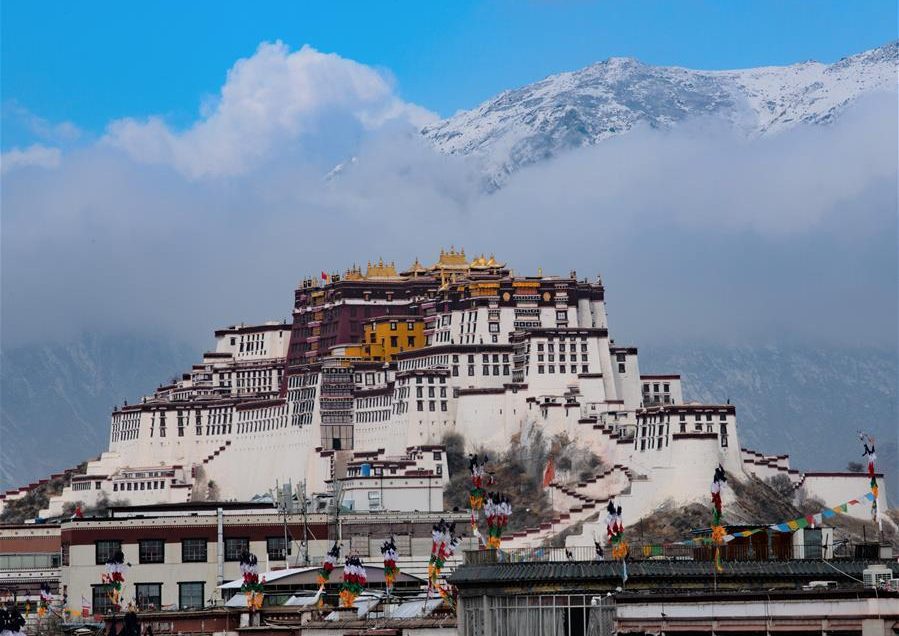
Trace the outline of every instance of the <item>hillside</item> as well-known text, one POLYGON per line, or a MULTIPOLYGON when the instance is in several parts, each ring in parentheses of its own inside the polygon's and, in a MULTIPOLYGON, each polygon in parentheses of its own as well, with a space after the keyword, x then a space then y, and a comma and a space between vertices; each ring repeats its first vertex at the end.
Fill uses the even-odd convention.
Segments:
POLYGON ((179 375, 195 361, 198 351, 168 339, 134 335, 120 336, 87 335, 72 342, 61 344, 37 344, 1 351, 0 361, 0 486, 4 489, 25 484, 94 457, 106 448, 110 415, 113 405, 126 400, 133 401, 174 375, 179 375))
POLYGON ((672 370, 683 374, 684 398, 706 402, 724 402, 729 400, 736 405, 741 445, 769 453, 790 453, 795 468, 814 471, 845 470, 849 461, 861 461, 857 434, 859 428, 877 436, 878 463, 888 474, 887 491, 892 502, 896 501, 899 485, 896 427, 899 416, 899 395, 897 389, 899 362, 895 351, 872 349, 843 349, 836 347, 787 346, 731 347, 695 344, 640 348, 641 373, 648 373, 672 370))

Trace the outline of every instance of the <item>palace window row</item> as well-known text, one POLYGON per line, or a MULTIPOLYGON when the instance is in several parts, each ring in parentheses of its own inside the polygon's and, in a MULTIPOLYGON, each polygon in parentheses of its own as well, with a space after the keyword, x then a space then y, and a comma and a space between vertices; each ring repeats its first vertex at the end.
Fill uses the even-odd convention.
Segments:
MULTIPOLYGON (((434 400, 427 401, 428 406, 427 410, 434 413, 437 409, 437 402, 434 400)), ((425 400, 417 400, 416 405, 416 409, 420 412, 425 410, 424 403, 425 405, 425 400)), ((446 412, 448 409, 447 405, 447 401, 441 400, 439 403, 439 408, 441 412, 446 412)))
POLYGON ((143 481, 113 482, 113 491, 115 492, 152 490, 165 489, 166 485, 165 480, 150 480, 148 481, 143 481))
MULTIPOLYGON (((550 364, 549 365, 537 364, 537 370, 538 374, 543 374, 545 373, 552 374, 556 373, 556 365, 550 364)), ((568 373, 574 374, 578 374, 578 365, 573 364, 568 366, 568 373)), ((566 366, 561 364, 558 367, 558 373, 562 374, 566 373, 566 366)), ((589 373, 589 365, 581 365, 581 369, 580 373, 589 373)))

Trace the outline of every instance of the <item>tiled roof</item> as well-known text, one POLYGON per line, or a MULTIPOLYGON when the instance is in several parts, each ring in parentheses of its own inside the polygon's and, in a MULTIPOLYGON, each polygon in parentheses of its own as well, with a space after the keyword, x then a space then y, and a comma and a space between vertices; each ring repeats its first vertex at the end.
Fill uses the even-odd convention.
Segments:
MULTIPOLYGON (((471 566, 467 564, 456 569, 449 580, 455 585, 461 586, 487 583, 536 582, 607 582, 622 579, 622 563, 613 561, 591 562, 521 563, 471 566)), ((718 574, 718 578, 795 579, 805 580, 846 578, 839 571, 857 579, 861 579, 863 570, 873 563, 862 561, 836 561, 834 567, 825 562, 813 560, 793 560, 789 561, 766 561, 724 562, 724 572, 718 574)), ((629 562, 627 568, 629 580, 648 579, 675 580, 708 579, 713 575, 714 567, 710 561, 685 561, 648 560, 629 562)), ((899 572, 899 563, 886 562, 886 566, 892 569, 895 577, 899 572)))

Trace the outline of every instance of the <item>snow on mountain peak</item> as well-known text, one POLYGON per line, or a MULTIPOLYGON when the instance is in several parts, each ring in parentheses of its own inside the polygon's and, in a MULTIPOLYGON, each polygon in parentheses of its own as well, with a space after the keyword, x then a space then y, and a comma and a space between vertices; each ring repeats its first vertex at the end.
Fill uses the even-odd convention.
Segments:
POLYGON ((422 134, 444 153, 474 156, 483 162, 491 187, 498 187, 516 170, 573 148, 594 144, 627 132, 640 123, 664 129, 697 116, 720 117, 750 137, 773 134, 801 123, 826 124, 833 120, 845 107, 862 95, 880 89, 896 89, 899 42, 892 43, 842 59, 830 65, 811 61, 786 66, 720 71, 693 70, 679 67, 655 67, 628 57, 613 57, 575 71, 560 73, 520 88, 508 90, 474 108, 424 128, 422 134))

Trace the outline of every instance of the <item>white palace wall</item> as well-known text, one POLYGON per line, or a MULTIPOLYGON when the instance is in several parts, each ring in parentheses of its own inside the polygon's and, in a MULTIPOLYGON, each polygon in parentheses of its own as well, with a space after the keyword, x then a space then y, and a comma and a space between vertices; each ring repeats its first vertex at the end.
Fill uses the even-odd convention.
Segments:
MULTIPOLYGON (((434 288, 417 300, 429 347, 398 353, 391 363, 345 358, 348 343, 322 352, 305 351, 302 366, 286 360, 292 328, 284 323, 233 326, 216 332, 216 348, 180 378, 137 403, 114 411, 108 451, 88 466, 88 475, 51 502, 51 512, 60 513, 65 502, 96 503, 101 496, 132 499, 132 503, 168 502, 205 496, 212 481, 222 499, 248 499, 286 481, 307 481, 307 492, 323 493, 351 451, 378 451, 400 457, 409 447, 439 445, 448 432, 459 432, 470 450, 502 451, 517 434, 526 439, 539 429, 546 440, 561 434, 596 453, 613 473, 578 486, 578 492, 599 501, 618 493, 627 519, 636 519, 667 502, 707 501, 712 473, 719 463, 738 480, 748 472, 764 477, 785 473, 809 494, 834 505, 868 492, 864 474, 807 473, 803 478, 790 468, 786 456, 768 456, 740 449, 735 410, 731 405, 683 404, 679 375, 641 376, 637 348, 617 346, 610 338, 602 283, 556 278, 517 278, 506 272, 492 279, 484 273, 472 277, 470 298, 462 285, 459 299, 434 288), (156 479, 166 470, 165 488, 110 491, 124 480, 156 479), (341 452, 327 451, 334 437, 322 442, 322 418, 340 429, 341 452), (167 434, 162 438, 160 422, 164 411, 167 434), (135 470, 154 473, 152 477, 131 475, 135 470), (438 301, 443 313, 432 314, 438 301), (352 426, 352 449, 347 431, 352 426)), ((367 298, 353 301, 359 305, 392 302, 367 298)), ((341 295, 343 290, 322 288, 315 293, 341 295)), ((849 512, 863 518, 867 511, 860 505, 849 512)), ((315 311, 332 311, 329 300, 315 311)), ((883 479, 881 502, 887 502, 883 479)))
POLYGON ((206 478, 215 482, 225 499, 248 500, 255 495, 274 489, 276 484, 290 481, 298 483, 306 478, 309 465, 310 451, 321 444, 320 429, 316 424, 300 427, 289 426, 273 430, 235 435, 233 442, 219 455, 203 466, 206 478))
MULTIPOLYGON (((800 489, 805 491, 806 496, 823 500, 827 506, 836 506, 854 499, 860 499, 870 492, 870 480, 867 473, 825 473, 805 473, 800 489)), ((871 503, 864 499, 860 504, 848 507, 846 514, 855 518, 867 521, 871 519, 871 503)), ((888 506, 887 502, 886 481, 882 475, 878 475, 879 502, 881 511, 885 511, 888 506)))

